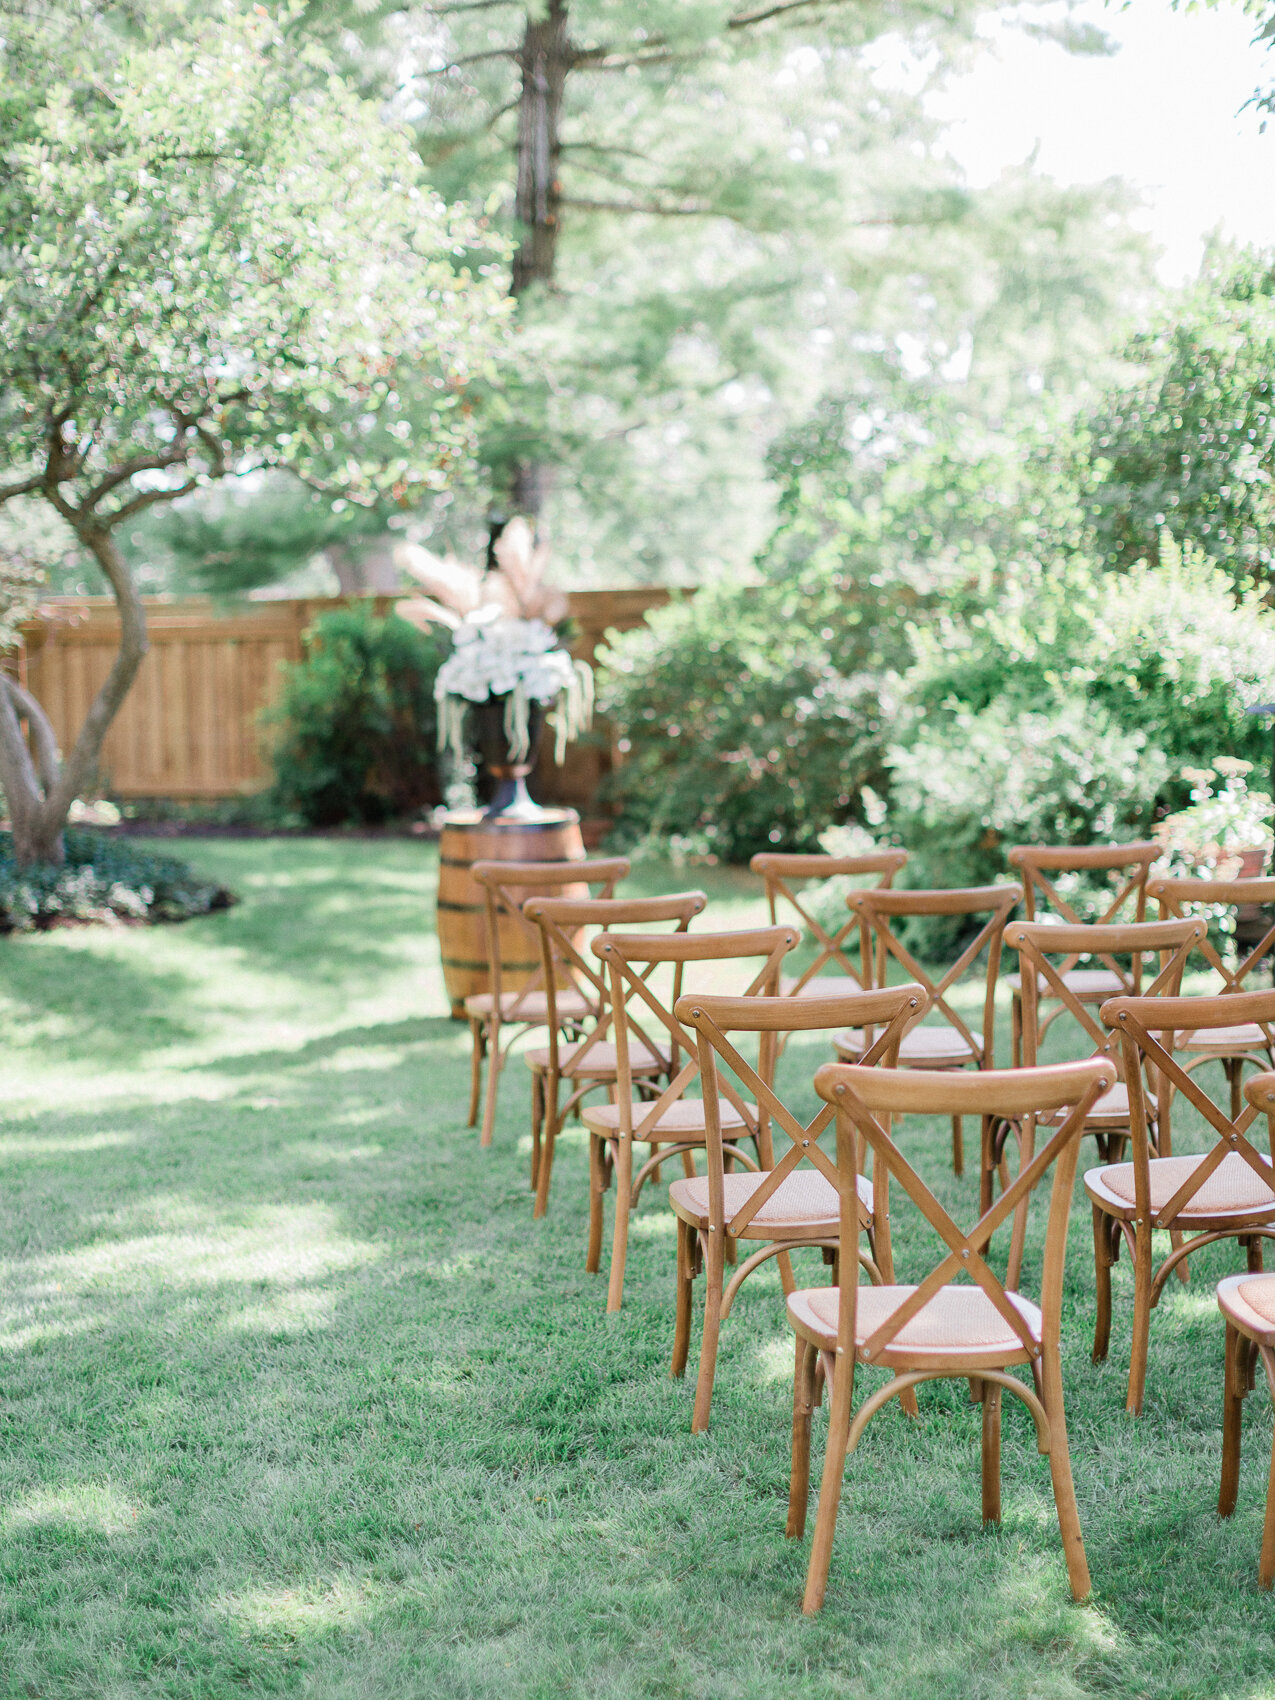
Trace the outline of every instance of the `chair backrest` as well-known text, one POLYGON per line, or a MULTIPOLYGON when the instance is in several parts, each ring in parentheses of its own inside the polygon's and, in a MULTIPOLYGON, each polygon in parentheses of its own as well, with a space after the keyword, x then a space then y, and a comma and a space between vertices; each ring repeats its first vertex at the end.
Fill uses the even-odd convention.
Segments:
POLYGON ((524 918, 523 905, 531 894, 575 888, 575 896, 613 897, 616 884, 631 872, 628 858, 600 858, 547 862, 518 862, 487 859, 473 863, 469 872, 484 891, 489 982, 496 1012, 500 1015, 504 973, 509 969, 528 975, 503 1019, 517 1023, 531 993, 545 989, 542 956, 537 929, 524 918), (520 950, 521 956, 506 955, 513 949, 520 950))
MULTIPOLYGON (((1264 877, 1222 880, 1159 876, 1148 881, 1148 898, 1158 901, 1161 917, 1183 918, 1185 910, 1197 905, 1231 907, 1275 905, 1275 877, 1264 877)), ((1270 951, 1275 939, 1274 921, 1258 943, 1241 960, 1237 954, 1237 967, 1229 968, 1206 934, 1196 947, 1223 981, 1222 993, 1241 991, 1247 976, 1270 951)))
POLYGON ((611 1000, 604 975, 582 949, 585 929, 673 924, 673 935, 684 935, 692 919, 706 908, 707 898, 703 891, 690 891, 640 899, 575 899, 532 897, 524 902, 523 915, 537 930, 541 953, 541 981, 545 988, 551 1071, 569 1074, 578 1070, 596 1044, 604 1042, 612 1024, 611 1000), (563 1067, 563 1050, 557 1006, 558 986, 564 980, 578 987, 598 1014, 583 1042, 572 1041, 569 1061, 563 1067))
MULTIPOLYGON (((776 996, 782 958, 801 941, 796 926, 778 927, 678 936, 608 933, 593 939, 591 949, 606 967, 610 986, 612 1019, 617 1057, 617 1100, 620 1113, 619 1130, 622 1137, 644 1139, 699 1074, 698 1046, 675 1012, 682 995, 683 972, 687 963, 760 960, 760 966, 742 989, 742 996, 776 996), (641 1106, 641 1114, 635 1123, 631 1039, 638 1038, 649 1048, 662 1048, 671 1057, 670 1082, 658 1098, 641 1106), (661 964, 673 965, 673 988, 667 1002, 657 995, 650 981, 661 964), (688 1061, 679 1067, 680 1053, 686 1052, 688 1061)), ((723 1093, 744 1118, 750 1136, 757 1130, 757 1120, 728 1082, 723 1093)))
POLYGON ((1017 887, 1002 885, 944 890, 886 890, 851 892, 845 900, 853 913, 862 917, 876 945, 875 980, 881 984, 885 980, 890 957, 899 963, 909 979, 920 983, 927 993, 929 1005, 965 1040, 980 1068, 991 1068, 994 1059, 995 991, 1006 924, 1021 895, 1017 887), (906 917, 976 917, 984 914, 988 917, 954 962, 936 981, 898 938, 891 923, 906 917), (987 952, 986 980, 981 1031, 976 1035, 946 997, 965 975, 985 948, 987 952))
POLYGON ((1231 1153, 1240 1156, 1275 1192, 1275 1119, 1269 1115, 1270 1100, 1253 1089, 1273 1077, 1269 1073, 1251 1078, 1245 1087, 1248 1102, 1232 1120, 1205 1095, 1193 1077, 1173 1057, 1174 1036, 1253 1022, 1268 1029, 1275 1020, 1275 990, 1256 992, 1236 992, 1209 997, 1116 997, 1101 1005, 1101 1020, 1119 1037, 1129 1087, 1135 1195, 1139 1218, 1167 1228, 1231 1153), (1162 1116, 1169 1093, 1181 1093, 1195 1107, 1215 1134, 1214 1144, 1161 1209, 1152 1212, 1150 1189, 1151 1144, 1140 1060, 1157 1084, 1162 1116), (1260 1110, 1268 1111, 1268 1157, 1261 1156, 1245 1136, 1260 1110))
POLYGON ((863 1066, 894 1066, 903 1032, 923 1012, 928 999, 920 984, 907 984, 879 990, 803 999, 795 1006, 789 996, 726 997, 714 994, 684 995, 674 1008, 678 1020, 696 1029, 705 1116, 710 1228, 738 1235, 798 1165, 807 1162, 837 1184, 836 1168, 817 1142, 834 1115, 832 1105, 824 1103, 811 1121, 803 1124, 779 1096, 774 1085, 775 1043, 778 1034, 858 1028, 883 1029, 863 1057, 863 1066), (728 1221, 725 1216, 723 1143, 720 1106, 723 1065, 758 1106, 761 1166, 771 1172, 728 1221), (730 1036, 742 1033, 761 1034, 759 1061, 756 1069, 740 1054, 730 1036), (791 1141, 789 1152, 775 1165, 771 1124, 777 1123, 791 1141))
MULTIPOLYGON (((889 1361, 890 1342, 939 1290, 963 1275, 975 1282, 1021 1342, 1027 1358, 1036 1358, 1039 1350, 1021 1311, 1007 1295, 1014 1289, 994 1272, 984 1256, 998 1227, 1025 1208, 1033 1190, 1054 1165, 1041 1289, 1042 1341, 1045 1350, 1057 1347, 1067 1232, 1080 1135, 1091 1107, 1115 1080, 1112 1063, 1095 1060, 1044 1067, 959 1074, 827 1064, 815 1076, 816 1091, 836 1112, 837 1183, 840 1196, 843 1245, 856 1230, 861 1143, 873 1150, 873 1215, 885 1221, 891 1181, 897 1181, 948 1251, 863 1345, 860 1355, 868 1362, 889 1361), (1021 1173, 965 1234, 908 1162, 888 1133, 889 1121, 895 1114, 974 1115, 1029 1123, 1064 1109, 1070 1113, 1037 1154, 1026 1144, 1021 1173)), ((842 1274, 837 1348, 854 1360, 857 1288, 842 1274)))
POLYGON ((1006 855, 1010 866, 1019 871, 1022 880, 1025 917, 1030 922, 1035 920, 1041 899, 1066 922, 1080 925, 1083 919, 1061 895, 1049 875, 1053 873, 1103 872, 1117 875, 1115 895, 1099 918, 1099 924, 1114 923, 1132 898, 1134 922, 1142 922, 1146 915, 1146 888, 1150 867, 1163 855, 1163 847, 1155 842, 1144 841, 1103 846, 1012 846, 1006 855))
POLYGON ((1029 1066, 1035 1063, 1040 1027, 1039 1011, 1042 995, 1055 1001, 1076 1019, 1095 1044, 1095 1055, 1109 1055, 1115 1049, 1111 1038, 1062 977, 1082 955, 1096 956, 1113 969, 1135 994, 1140 986, 1143 954, 1157 953, 1161 969, 1145 994, 1150 997, 1176 997, 1188 956, 1206 935, 1206 924, 1201 919, 1188 919, 1107 925, 1092 924, 1056 925, 1045 923, 1013 922, 1006 931, 1006 943, 1019 954, 1023 1008, 1023 1058, 1029 1066), (1131 972, 1126 973, 1115 960, 1119 956, 1131 957, 1131 972), (1064 957, 1063 963, 1052 962, 1051 957, 1064 957))
POLYGON ((815 879, 822 881, 835 876, 878 876, 877 888, 889 888, 898 872, 907 864, 908 852, 900 849, 890 849, 859 856, 762 852, 751 857, 750 870, 762 878, 772 924, 778 923, 781 901, 794 911, 817 945, 817 955, 796 980, 787 995, 796 996, 832 962, 861 985, 871 984, 871 972, 864 966, 862 926, 853 915, 834 933, 829 932, 803 901, 803 894, 793 889, 794 882, 815 879), (860 932, 861 966, 857 969, 845 955, 846 942, 858 926, 860 932))

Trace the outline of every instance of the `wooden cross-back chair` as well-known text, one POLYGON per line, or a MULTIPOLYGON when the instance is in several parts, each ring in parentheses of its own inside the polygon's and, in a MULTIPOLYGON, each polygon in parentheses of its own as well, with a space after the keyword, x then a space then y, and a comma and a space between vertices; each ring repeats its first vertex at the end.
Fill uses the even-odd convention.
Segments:
MULTIPOLYGON (((1141 988, 1144 955, 1158 956, 1159 970, 1146 991, 1146 996, 1177 996, 1188 957, 1206 935, 1205 923, 1197 918, 1163 921, 1062 925, 1015 922, 1007 929, 1006 944, 1019 955, 1021 970, 1016 977, 1022 987, 1022 1061, 1030 1067, 1038 1062, 1038 1046, 1049 1023, 1039 1020, 1040 1000, 1054 1000, 1054 1014, 1069 1013, 1094 1045, 1095 1055, 1118 1055, 1114 1038, 1100 1022, 1091 1003, 1069 983, 1066 964, 1086 955, 1109 961, 1128 956, 1130 969, 1118 971, 1130 984, 1141 988)), ((1130 1102, 1122 1062, 1117 1056, 1117 1081, 1094 1109, 1087 1131, 1095 1135, 1102 1161, 1117 1161, 1130 1134, 1130 1102)), ((1000 1127, 983 1154, 983 1196, 990 1199, 993 1171, 1002 1163, 1006 1128, 1000 1127)), ((1155 1149, 1167 1155, 1172 1145, 1167 1125, 1161 1130, 1152 1116, 1151 1135, 1155 1149)))
POLYGON ((809 910, 804 891, 794 890, 794 883, 813 879, 822 881, 835 876, 862 877, 876 875, 878 888, 890 888, 896 875, 907 864, 908 852, 899 848, 858 856, 764 852, 752 856, 749 869, 762 878, 771 922, 778 924, 780 904, 792 910, 816 947, 816 955, 800 974, 781 977, 780 995, 825 997, 860 990, 873 982, 870 970, 864 966, 862 955, 863 928, 860 919, 853 915, 833 933, 809 910), (857 932, 860 940, 860 963, 858 967, 846 955, 847 944, 857 932), (823 973, 826 966, 834 963, 841 973, 823 973))
MULTIPOLYGON (((611 932, 593 939, 591 948, 608 973, 617 1058, 616 1092, 613 1103, 585 1107, 582 1116, 590 1135, 590 1228, 586 1268, 594 1273, 600 1266, 604 1195, 615 1178, 614 1220, 607 1311, 621 1309, 630 1217, 648 1178, 658 1178, 662 1162, 680 1154, 686 1175, 694 1175, 693 1155, 707 1140, 706 1101, 686 1095, 701 1073, 698 1047, 676 1012, 688 963, 728 964, 761 959, 761 965, 750 977, 739 971, 741 995, 776 994, 782 958, 800 942, 795 927, 780 927, 666 937, 611 932), (670 1056, 668 1083, 657 1097, 640 1098, 633 1063, 639 1047, 655 1043, 670 1056), (659 967, 672 966, 672 993, 665 1001, 652 983, 659 967), (650 1154, 635 1173, 633 1155, 634 1143, 649 1145, 650 1154)), ((766 1150, 756 1107, 727 1084, 717 1119, 732 1158, 756 1170, 766 1150), (738 1147, 740 1139, 751 1139, 756 1155, 752 1159, 738 1147)))
MULTIPOLYGON (((927 1010, 942 1021, 910 1027, 899 1046, 898 1067, 936 1070, 994 1067, 995 997, 1005 926, 1020 896, 1017 886, 993 885, 945 890, 882 890, 851 892, 846 900, 852 914, 862 919, 873 947, 875 981, 884 983, 891 961, 898 963, 907 978, 922 985, 927 995, 927 1010), (980 917, 988 917, 946 971, 936 981, 898 937, 891 923, 910 917, 980 917), (987 958, 982 1012, 976 1029, 968 1024, 947 997, 985 950, 987 958)), ((837 1056, 844 1061, 857 1064, 873 1038, 870 1032, 847 1031, 834 1039, 837 1056)), ((963 1174, 963 1137, 961 1117, 954 1114, 952 1122, 952 1160, 955 1175, 963 1174)))
POLYGON ((1108 1354, 1111 1308, 1111 1269, 1124 1239, 1134 1266, 1134 1315, 1126 1408, 1136 1414, 1144 1402, 1150 1319, 1170 1273, 1203 1245, 1232 1237, 1245 1246, 1250 1273, 1262 1270, 1261 1239, 1275 1237, 1275 1146, 1263 1157, 1246 1136, 1259 1111, 1255 1101, 1230 1118, 1214 1105, 1173 1053, 1175 1035, 1221 1029, 1237 1021, 1275 1022, 1275 990, 1204 998, 1158 997, 1112 999, 1101 1007, 1102 1021, 1118 1036, 1131 1111, 1132 1161, 1089 1170, 1083 1180, 1093 1208, 1097 1298, 1094 1359, 1100 1361, 1108 1354), (1173 1156, 1165 1153, 1169 1097, 1178 1092, 1194 1106, 1213 1132, 1213 1145, 1204 1155, 1173 1156), (1152 1156, 1151 1118, 1143 1064, 1159 1100, 1160 1156, 1152 1156), (1151 1236, 1157 1229, 1171 1232, 1172 1250, 1156 1269, 1151 1236))
MULTIPOLYGON (((487 1063, 487 1082, 480 1145, 490 1146, 493 1135, 499 1080, 509 1048, 522 1033, 548 1023, 549 1007, 537 929, 525 919, 521 908, 530 894, 574 888, 575 896, 613 897, 616 884, 630 873, 630 862, 625 857, 555 862, 510 862, 486 859, 472 864, 471 875, 484 891, 489 990, 466 997, 464 1005, 471 1032, 471 1083, 468 1126, 477 1125, 484 1059, 487 1063), (525 982, 513 990, 505 985, 505 976, 514 963, 505 954, 521 942, 524 960, 516 964, 525 982), (502 1028, 514 1029, 502 1048, 502 1028)), ((557 989, 555 1016, 572 1030, 597 1011, 597 1001, 569 977, 557 989)))
MULTIPOLYGON (((556 1141, 569 1115, 580 1108, 587 1094, 602 1088, 614 1093, 619 1077, 618 1047, 611 1035, 613 1010, 606 981, 595 960, 583 954, 584 930, 673 924, 674 935, 684 935, 692 919, 706 908, 707 898, 703 892, 690 891, 652 898, 596 900, 530 898, 524 905, 524 914, 538 928, 549 1015, 547 1044, 525 1050, 522 1057, 531 1073, 532 1096, 531 1111, 532 1134, 531 1185, 535 1196, 534 1217, 541 1218, 547 1210, 556 1141), (580 1031, 570 1043, 561 1036, 556 987, 560 975, 568 974, 585 989, 596 1013, 591 1028, 580 1031)), ((644 1034, 628 1046, 627 1068, 647 1092, 677 1064, 674 1053, 644 1034)))
MULTIPOLYGON (((927 998, 919 984, 802 1000, 795 1009, 790 997, 683 995, 676 1007, 677 1018, 696 1030, 707 1134, 707 1174, 674 1181, 668 1198, 677 1218, 677 1312, 672 1375, 682 1376, 688 1358, 695 1276, 705 1272, 705 1310, 692 1431, 700 1432, 708 1427, 720 1329, 743 1282, 768 1259, 777 1255, 785 1295, 795 1288, 789 1252, 804 1247, 821 1247, 837 1281, 840 1221, 836 1167, 818 1144, 835 1113, 827 1103, 805 1124, 776 1091, 772 1074, 779 1036, 795 1032, 829 1032, 848 1023, 880 1030, 863 1064, 893 1066, 902 1032, 923 1009, 927 998), (761 1172, 737 1174, 726 1171, 722 1099, 732 1097, 732 1079, 756 1101, 759 1123, 761 1172), (725 1284, 727 1245, 742 1238, 755 1248, 725 1284), (739 1053, 734 1035, 759 1035, 759 1059, 756 1067, 739 1053), (792 1143, 778 1164, 773 1156, 773 1123, 792 1143)), ((888 1231, 877 1241, 871 1181, 859 1177, 858 1226, 868 1237, 869 1252, 853 1249, 875 1283, 894 1279, 888 1231)))
POLYGON ((1088 1110, 1115 1077, 1109 1059, 1030 1069, 991 1070, 975 1075, 826 1064, 814 1077, 818 1094, 835 1108, 842 1245, 858 1230, 860 1145, 865 1142, 874 1150, 874 1213, 881 1224, 890 1206, 890 1186, 896 1181, 947 1251, 918 1284, 858 1286, 856 1265, 845 1259, 840 1286, 793 1292, 786 1302, 796 1341, 788 1535, 804 1534, 809 1489, 811 1417, 823 1383, 830 1387, 828 1438, 803 1609, 818 1612, 825 1594, 847 1453, 854 1451, 868 1422, 889 1400, 933 1379, 969 1379, 971 1395, 982 1403, 982 1502, 984 1523, 1000 1521, 1000 1410, 1003 1391, 1025 1402, 1034 1420, 1038 1450, 1047 1453, 1072 1594, 1080 1600, 1091 1591, 1068 1453, 1059 1343, 1066 1238, 1080 1135, 1088 1110), (887 1130, 891 1118, 903 1113, 977 1115, 1025 1120, 1065 1113, 1065 1120, 969 1233, 964 1233, 907 1161, 887 1130), (1054 1167, 1038 1306, 995 1273, 986 1258, 995 1232, 1012 1216, 1025 1215, 1032 1193, 1054 1167), (856 1363, 889 1368, 894 1377, 852 1411, 856 1363), (1022 1364, 1031 1369, 1031 1387, 1007 1372, 1022 1364))
MULTIPOLYGON (((1260 1069, 1275 1068, 1275 1032, 1268 1026, 1250 1024, 1185 1036, 1179 1048, 1192 1053, 1182 1066, 1188 1074, 1208 1061, 1221 1061, 1230 1089, 1231 1114, 1234 1119, 1241 1111, 1241 1074, 1246 1061, 1260 1069)), ((1148 898, 1158 902, 1161 916, 1182 918, 1185 910, 1197 905, 1234 907, 1275 905, 1275 878, 1266 877, 1229 880, 1153 877, 1148 885, 1148 898)), ((1229 967, 1206 933, 1196 948, 1222 980, 1222 995, 1245 990, 1245 982, 1257 966, 1270 955, 1275 939, 1275 922, 1271 923, 1255 946, 1246 953, 1237 952, 1236 966, 1229 967)))
MULTIPOLYGON (((1225 1278, 1217 1287, 1217 1301, 1226 1323, 1222 1469, 1218 1508, 1221 1518, 1233 1514, 1238 1496, 1243 1399, 1254 1386, 1257 1361, 1261 1361, 1273 1403, 1275 1399, 1275 1274, 1251 1273, 1225 1278)), ((1266 1590, 1275 1586, 1275 1449, 1273 1445, 1258 1573, 1259 1586, 1266 1590)), ((1248 1081, 1244 1092, 1252 1105, 1267 1117, 1269 1143, 1275 1153, 1275 1073, 1266 1072, 1248 1081)))
MULTIPOLYGON (((1042 902, 1066 924, 1085 924, 1072 905, 1062 897, 1050 875, 1060 873, 1104 873, 1115 878, 1115 894, 1094 924, 1114 924, 1131 919, 1125 908, 1132 902, 1134 923, 1145 921, 1147 881, 1150 869, 1163 853, 1163 846, 1151 841, 1105 846, 1012 846, 1006 855, 1009 865, 1019 872, 1022 882, 1025 920, 1035 922, 1042 902)), ((1063 979, 1077 1000, 1096 1005, 1113 995, 1138 993, 1138 984, 1131 981, 1115 961, 1102 959, 1102 966, 1079 967, 1077 956, 1063 965, 1063 979)), ((1023 988, 1017 975, 1009 976, 1011 995, 1012 1062, 1022 1062, 1023 988)), ((1037 1018, 1044 1022, 1034 1041, 1038 1051, 1045 1030, 1059 1012, 1055 1010, 1037 1018)))

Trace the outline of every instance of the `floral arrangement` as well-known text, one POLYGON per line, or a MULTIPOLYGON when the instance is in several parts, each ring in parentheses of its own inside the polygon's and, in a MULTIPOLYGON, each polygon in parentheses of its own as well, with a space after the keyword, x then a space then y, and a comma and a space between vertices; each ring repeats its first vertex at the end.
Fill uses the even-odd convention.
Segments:
POLYGON ((435 693, 439 708, 439 746, 463 760, 466 705, 504 696, 504 731, 514 763, 524 762, 531 753, 531 705, 554 705, 555 761, 564 761, 566 744, 592 725, 594 693, 592 669, 563 649, 554 628, 568 613, 565 596, 542 583, 548 548, 536 544, 527 521, 517 517, 506 525, 494 545, 496 568, 487 572, 407 543, 395 550, 395 561, 430 594, 400 601, 396 612, 417 625, 443 623, 452 629, 454 649, 437 674, 435 693))
POLYGON ((1271 841, 1275 799, 1248 790, 1247 778, 1253 764, 1235 758, 1217 758, 1211 768, 1184 768, 1181 775, 1191 783, 1191 803, 1187 808, 1165 818, 1154 830, 1154 836, 1164 847, 1169 871, 1175 874, 1217 878, 1235 877, 1239 865, 1238 851, 1266 846, 1271 841))

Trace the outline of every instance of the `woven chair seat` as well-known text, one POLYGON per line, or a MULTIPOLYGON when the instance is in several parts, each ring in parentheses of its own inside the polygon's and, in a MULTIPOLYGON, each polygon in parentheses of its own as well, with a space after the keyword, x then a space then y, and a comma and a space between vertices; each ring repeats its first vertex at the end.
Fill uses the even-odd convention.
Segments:
MULTIPOLYGON (((532 990, 524 994, 516 991, 502 992, 500 996, 500 1012, 503 1019, 533 1023, 543 1023, 548 1014, 548 995, 542 990, 532 990)), ((594 1007, 575 989, 564 988, 556 993, 556 1010, 559 1018, 574 1019, 595 1013, 594 1007)), ((490 1015, 495 1003, 495 993, 487 992, 469 995, 464 1001, 465 1014, 476 1017, 490 1015)))
MULTIPOLYGON (((821 1235, 834 1238, 840 1233, 839 1195, 835 1187, 816 1169, 796 1169, 782 1180, 775 1194, 765 1202, 737 1237, 748 1239, 769 1239, 821 1235)), ((707 1175, 675 1180, 669 1187, 669 1202, 679 1217, 706 1232, 709 1225, 709 1184, 707 1175)), ((723 1176, 726 1220, 740 1210, 765 1179, 764 1175, 734 1173, 723 1176)), ((859 1197, 868 1211, 872 1205, 872 1183, 860 1176, 858 1183, 859 1197)))
MULTIPOLYGON (((904 1034, 899 1047, 899 1060, 901 1067, 906 1065, 940 1068, 947 1066, 964 1066, 976 1059, 976 1054, 970 1045, 953 1027, 929 1025, 916 1027, 904 1034)), ((835 1034, 833 1042, 840 1060, 853 1062, 869 1048, 864 1030, 849 1029, 835 1034)))
POLYGON ((1270 1343, 1275 1337, 1275 1274, 1243 1274, 1224 1279, 1217 1287, 1217 1301, 1224 1315, 1249 1335, 1270 1343))
MULTIPOLYGON (((1101 1002, 1112 996, 1127 992, 1128 987, 1118 974, 1108 969, 1077 969, 1067 971, 1060 976, 1063 983, 1080 1002, 1101 1002)), ((1041 997, 1056 999, 1058 995, 1043 975, 1038 975, 1038 992, 1041 997)), ((1022 975, 1016 971, 1005 978, 1013 993, 1022 993, 1022 975)))
MULTIPOLYGON (((1102 1128, 1127 1129, 1130 1125, 1130 1108, 1127 1088, 1123 1082, 1116 1082, 1111 1089, 1100 1095, 1091 1109, 1085 1124, 1088 1129, 1096 1125, 1102 1128)), ((1053 1125, 1060 1125, 1066 1116, 1054 1116, 1041 1119, 1053 1125)))
MULTIPOLYGON (((605 1079, 616 1077, 618 1065, 614 1043, 603 1041, 590 1043, 586 1040, 575 1046, 559 1048, 560 1073, 578 1078, 605 1079)), ((639 1041, 631 1040, 629 1046, 630 1064, 633 1074, 656 1075, 667 1066, 667 1061, 639 1041)), ((522 1053, 524 1061, 531 1070, 548 1070, 552 1053, 548 1046, 530 1048, 522 1053)))
MULTIPOLYGON (((1250 1216, 1268 1211, 1275 1217, 1275 1193, 1238 1153, 1231 1152, 1217 1167, 1174 1221, 1184 1226, 1195 1220, 1229 1215, 1250 1216)), ((1120 1214, 1132 1213, 1135 1207, 1134 1164, 1124 1163, 1088 1171, 1085 1176, 1086 1189, 1100 1203, 1114 1205, 1120 1214)), ((1160 1212, 1204 1159, 1200 1155, 1152 1159, 1149 1164, 1151 1211, 1160 1212)))
MULTIPOLYGON (((944 1285, 883 1350, 879 1361, 893 1365, 913 1363, 924 1368, 927 1360, 969 1356, 972 1367, 989 1367, 1030 1358, 1020 1338, 979 1286, 944 1285)), ((840 1289, 823 1287, 795 1291, 787 1301, 792 1325, 825 1350, 836 1349, 840 1289)), ((857 1292, 856 1344, 859 1348, 916 1289, 913 1285, 861 1286, 857 1292)), ((1007 1296, 1026 1323, 1032 1338, 1039 1343, 1042 1337, 1042 1315, 1037 1306, 1020 1295, 1011 1292, 1007 1296)))
POLYGON ((793 992, 798 984, 799 976, 781 976, 779 983, 780 996, 796 995, 802 997, 829 997, 850 995, 859 993, 864 989, 860 981, 847 974, 818 974, 801 986, 800 991, 793 992))
POLYGON ((1206 1055, 1229 1056, 1267 1048, 1267 1040, 1257 1023, 1246 1023, 1224 1028, 1202 1029, 1178 1035, 1175 1041, 1175 1049, 1191 1053, 1201 1053, 1206 1055))
MULTIPOLYGON (((678 1099, 667 1107, 653 1131, 640 1137, 658 1140, 696 1138, 703 1139, 705 1127, 702 1099, 678 1099)), ((620 1106, 608 1103, 583 1108, 582 1118, 586 1125, 599 1134, 609 1137, 618 1136, 620 1121, 620 1106)), ((741 1113, 723 1097, 719 1102, 720 1124, 727 1138, 749 1126, 741 1113)), ((639 1126, 651 1109, 651 1100, 634 1100, 630 1110, 632 1126, 639 1126)), ((748 1106, 756 1125, 756 1106, 748 1106)))

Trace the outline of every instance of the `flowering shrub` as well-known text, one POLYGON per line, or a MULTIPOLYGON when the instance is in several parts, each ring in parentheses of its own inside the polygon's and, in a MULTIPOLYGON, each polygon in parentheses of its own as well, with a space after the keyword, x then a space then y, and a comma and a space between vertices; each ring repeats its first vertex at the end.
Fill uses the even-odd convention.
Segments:
POLYGON ((1164 845, 1168 871, 1178 876, 1196 874, 1202 877, 1233 878, 1238 865, 1237 851, 1268 845, 1275 819, 1275 800, 1265 795, 1248 791, 1247 776, 1253 764, 1239 759, 1220 757, 1208 768, 1185 768, 1181 776, 1192 784, 1190 806, 1166 817, 1155 829, 1155 837, 1164 845))
POLYGON ((505 731, 513 760, 523 762, 530 750, 529 712, 531 703, 555 703, 555 760, 562 764, 566 743, 591 724, 594 676, 586 663, 575 660, 560 645, 554 630, 540 619, 510 619, 494 610, 474 614, 454 628, 452 652, 438 671, 434 692, 439 709, 439 746, 463 761, 465 753, 465 705, 505 696, 505 731))
POLYGON ((182 920, 230 905, 236 900, 225 888, 197 876, 181 861, 140 850, 128 841, 81 829, 68 829, 64 835, 66 861, 62 867, 44 865, 18 871, 13 861, 11 834, 0 832, 0 932, 43 930, 65 921, 119 923, 129 921, 161 922, 182 920))

